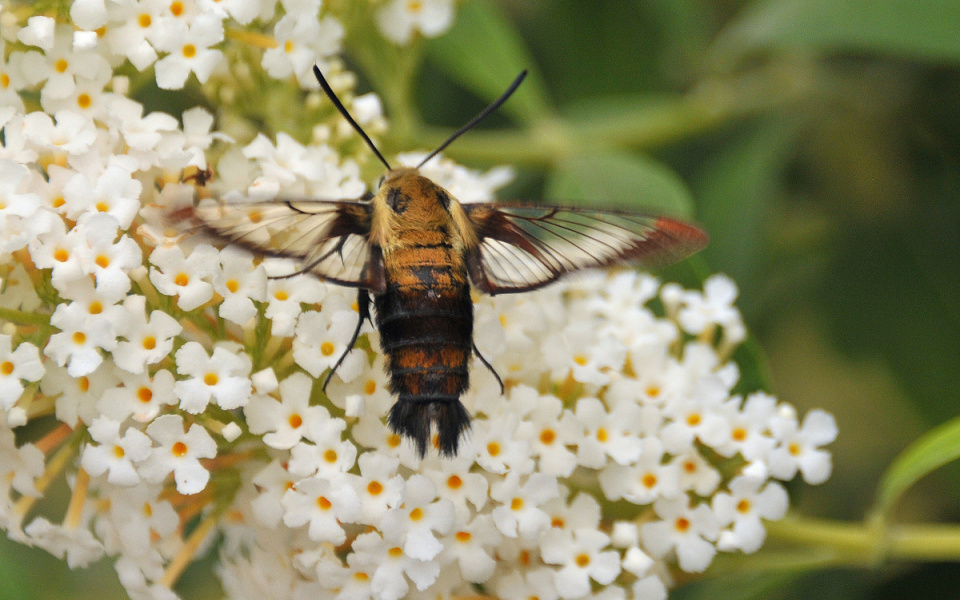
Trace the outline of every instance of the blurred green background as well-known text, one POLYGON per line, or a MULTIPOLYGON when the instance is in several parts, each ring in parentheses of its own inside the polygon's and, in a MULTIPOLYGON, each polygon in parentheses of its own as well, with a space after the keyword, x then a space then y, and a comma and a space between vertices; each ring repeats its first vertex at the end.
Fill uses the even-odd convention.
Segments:
MULTIPOLYGON (((837 417, 841 437, 832 446, 835 467, 832 479, 818 488, 797 483, 791 491, 796 511, 808 516, 861 521, 873 502, 880 478, 894 457, 922 433, 960 413, 960 4, 957 0, 540 0, 478 0, 461 5, 453 31, 386 60, 370 42, 376 31, 351 31, 345 57, 364 79, 361 87, 382 93, 396 128, 383 143, 388 152, 432 147, 435 140, 471 117, 526 67, 532 75, 501 113, 452 146, 446 154, 472 167, 514 164, 519 177, 504 196, 655 210, 692 217, 711 234, 711 244, 700 258, 667 274, 690 283, 710 272, 726 272, 741 286, 740 306, 756 343, 744 354, 747 389, 763 386, 802 410, 822 406, 837 417), (392 60, 407 65, 407 80, 391 80, 392 60)), ((883 599, 960 597, 960 567, 955 564, 888 563, 869 569, 800 570, 772 575, 727 575, 718 562, 700 583, 681 587, 670 597, 883 599)), ((44 553, 4 542, 0 564, 0 598, 124 598, 109 565, 75 573, 44 553)), ((960 518, 960 472, 954 463, 924 478, 896 504, 895 521, 944 524, 960 518)), ((191 568, 178 591, 186 598, 218 597, 206 564, 191 568)))

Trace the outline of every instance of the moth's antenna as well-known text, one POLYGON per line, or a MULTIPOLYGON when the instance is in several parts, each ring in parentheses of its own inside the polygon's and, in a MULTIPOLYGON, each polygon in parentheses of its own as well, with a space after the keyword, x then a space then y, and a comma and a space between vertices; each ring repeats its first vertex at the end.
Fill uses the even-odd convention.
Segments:
POLYGON ((378 158, 386 167, 390 171, 392 168, 376 147, 372 141, 359 125, 352 117, 337 97, 322 74, 318 67, 314 64, 313 71, 323 90, 338 110, 349 123, 359 134, 378 158))
POLYGON ((469 122, 458 130, 436 149, 420 162, 417 166, 418 169, 435 156, 447 147, 460 136, 475 126, 504 103, 517 89, 527 74, 527 70, 523 70, 519 75, 502 95, 469 122))

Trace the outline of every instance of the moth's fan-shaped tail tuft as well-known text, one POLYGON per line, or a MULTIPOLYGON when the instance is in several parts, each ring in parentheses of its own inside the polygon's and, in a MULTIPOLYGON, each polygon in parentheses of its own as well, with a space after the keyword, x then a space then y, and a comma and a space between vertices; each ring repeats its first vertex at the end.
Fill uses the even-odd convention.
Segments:
POLYGON ((460 437, 470 426, 470 417, 462 403, 457 400, 440 400, 428 401, 406 398, 402 395, 390 410, 388 421, 390 427, 396 434, 413 440, 420 458, 425 457, 432 429, 435 424, 438 436, 438 450, 442 456, 452 457, 457 454, 460 437))

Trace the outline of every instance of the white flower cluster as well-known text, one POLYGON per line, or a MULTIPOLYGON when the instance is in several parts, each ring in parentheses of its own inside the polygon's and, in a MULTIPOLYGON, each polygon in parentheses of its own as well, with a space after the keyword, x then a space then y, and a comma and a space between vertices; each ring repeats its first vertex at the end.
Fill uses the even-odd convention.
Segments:
MULTIPOLYGON (((294 272, 294 263, 211 246, 169 229, 163 217, 192 202, 212 156, 219 156, 213 185, 254 198, 292 195, 351 199, 364 191, 359 168, 322 124, 308 146, 282 133, 236 145, 201 107, 174 116, 145 112, 117 70, 153 68, 159 87, 178 88, 193 74, 202 82, 244 58, 224 43, 272 40, 262 54, 261 72, 307 85, 315 61, 336 62, 344 27, 315 0, 284 1, 280 12, 270 0, 77 0, 69 10, 74 25, 3 9, 0 54, 0 448, 3 468, 0 523, 13 539, 48 550, 77 568, 109 555, 131 598, 168 599, 182 570, 220 536, 218 572, 230 598, 323 598, 391 600, 482 592, 502 598, 664 598, 675 571, 702 572, 718 551, 754 552, 764 541, 763 520, 783 517, 788 496, 776 479, 822 483, 830 474, 830 456, 822 447, 837 436, 832 417, 818 410, 800 420, 792 408, 763 393, 735 395, 739 372, 729 355, 745 336, 733 282, 720 276, 707 280, 703 294, 633 273, 584 276, 535 293, 476 300, 476 344, 508 384, 505 398, 489 372, 476 367, 464 403, 475 419, 457 459, 418 458, 412 447, 388 430, 384 420, 391 403, 376 331, 366 329, 323 394, 318 383, 346 349, 358 319, 354 293, 307 277, 270 278, 294 272), (72 488, 71 502, 60 520, 35 515, 48 487, 64 477, 72 488), (241 27, 260 23, 273 30, 270 38, 241 27)), ((451 0, 391 1, 377 5, 376 18, 385 36, 405 44, 416 29, 431 36, 451 24, 451 0)), ((488 200, 510 177, 503 169, 478 174, 439 157, 423 170, 462 201, 488 200)), ((383 127, 377 97, 346 98, 361 124, 383 127)), ((340 70, 340 88, 350 88, 351 74, 340 70)), ((423 155, 410 154, 398 162, 413 164, 423 155)))

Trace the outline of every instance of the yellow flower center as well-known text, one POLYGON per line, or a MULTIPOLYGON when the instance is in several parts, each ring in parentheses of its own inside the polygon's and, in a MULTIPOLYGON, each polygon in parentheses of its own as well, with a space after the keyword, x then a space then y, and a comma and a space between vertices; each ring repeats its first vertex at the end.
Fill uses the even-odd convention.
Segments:
POLYGON ((144 13, 138 16, 138 24, 143 28, 148 28, 152 23, 152 17, 148 14, 144 13))
POLYGON ((383 486, 380 482, 376 481, 372 481, 368 484, 367 489, 368 493, 373 496, 377 496, 383 492, 383 486))
POLYGON ((188 59, 193 58, 196 54, 196 47, 192 44, 185 44, 182 48, 182 55, 188 59))
POLYGON ((145 387, 140 387, 137 391, 137 399, 143 403, 148 403, 152 400, 153 392, 149 388, 145 387))
POLYGON ((209 372, 205 374, 203 380, 206 385, 211 386, 217 385, 219 379, 217 374, 213 372, 209 372))
POLYGON ((92 99, 89 94, 85 93, 80 93, 77 98, 77 104, 80 108, 85 109, 89 108, 92 103, 92 99))
POLYGON ((320 351, 325 356, 330 356, 334 353, 335 349, 334 345, 330 342, 325 342, 321 344, 320 351))
POLYGON ((69 67, 69 63, 65 59, 61 58, 56 61, 54 67, 56 71, 60 73, 64 73, 69 67))
POLYGON ((303 419, 300 415, 295 413, 289 417, 288 422, 291 428, 296 429, 300 427, 303 423, 303 419))
POLYGON ((142 347, 147 350, 152 350, 156 348, 157 341, 155 337, 149 335, 142 338, 142 347))
POLYGON ((79 345, 83 345, 86 341, 86 337, 83 332, 77 331, 72 335, 72 339, 75 344, 79 345))
POLYGON ((11 375, 13 372, 15 367, 13 363, 9 361, 4 361, 0 366, 0 374, 7 376, 11 375))
POLYGON ((179 442, 174 443, 171 449, 171 451, 174 456, 181 457, 185 456, 187 454, 188 448, 186 444, 181 441, 177 441, 179 442))

